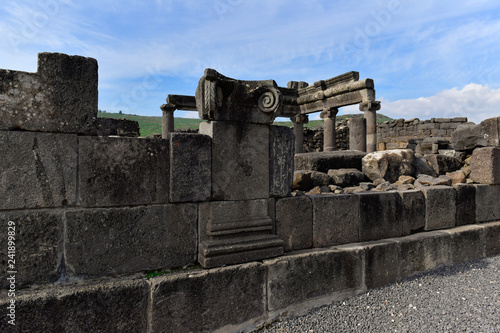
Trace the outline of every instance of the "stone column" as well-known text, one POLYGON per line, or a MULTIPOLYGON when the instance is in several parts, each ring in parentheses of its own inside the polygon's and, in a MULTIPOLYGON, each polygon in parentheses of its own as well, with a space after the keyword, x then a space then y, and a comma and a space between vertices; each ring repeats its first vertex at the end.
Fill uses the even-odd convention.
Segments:
POLYGON ((303 128, 303 124, 308 122, 308 120, 309 120, 307 115, 300 114, 290 118, 293 124, 294 124, 295 146, 295 153, 303 153, 304 151, 303 147, 304 139, 303 128))
POLYGON ((353 118, 349 119, 348 125, 349 129, 349 150, 357 150, 361 151, 366 152, 366 118, 353 118))
POLYGON ((174 132, 174 115, 175 107, 170 106, 164 103, 161 107, 162 112, 163 110, 162 119, 162 139, 166 139, 168 138, 168 134, 174 132))
POLYGON ((335 119, 338 112, 338 108, 328 108, 330 109, 325 109, 321 112, 320 116, 324 122, 323 127, 324 125, 324 138, 323 151, 336 151, 336 134, 335 129, 336 123, 335 119))
POLYGON ((366 152, 370 153, 377 151, 377 130, 376 115, 376 111, 380 109, 380 102, 373 101, 371 102, 366 102, 360 103, 359 107, 360 111, 364 111, 364 117, 366 120, 366 152))

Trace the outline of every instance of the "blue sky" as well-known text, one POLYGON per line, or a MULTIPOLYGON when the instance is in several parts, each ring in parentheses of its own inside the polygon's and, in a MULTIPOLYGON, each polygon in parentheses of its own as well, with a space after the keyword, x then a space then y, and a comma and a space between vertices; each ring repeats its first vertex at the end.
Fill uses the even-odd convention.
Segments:
MULTIPOLYGON (((467 116, 472 121, 478 122, 489 117, 500 116, 500 2, 476 0, 432 1, 390 0, 386 1, 286 0, 197 0, 117 1, 113 0, 85 1, 58 0, 17 1, 4 0, 0 6, 0 68, 36 72, 37 52, 59 52, 93 57, 99 61, 99 109, 142 115, 161 115, 160 105, 164 103, 168 94, 194 95, 198 81, 206 67, 214 68, 226 76, 246 80, 273 79, 282 87, 292 80, 312 83, 353 70, 360 72, 360 78, 374 78, 378 101, 382 101, 381 112, 394 118, 421 118, 467 116)), ((359 112, 355 106, 340 109, 340 114, 359 112)), ((196 113, 177 112, 176 116, 194 117, 196 113)))

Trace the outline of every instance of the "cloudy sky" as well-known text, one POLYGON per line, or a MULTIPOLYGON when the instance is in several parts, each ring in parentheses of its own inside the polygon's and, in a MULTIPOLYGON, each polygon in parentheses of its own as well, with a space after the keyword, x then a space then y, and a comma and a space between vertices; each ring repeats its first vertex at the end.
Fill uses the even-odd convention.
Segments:
MULTIPOLYGON (((487 118, 500 115, 500 2, 484 0, 427 1, 396 0, 352 1, 324 0, 160 0, 153 1, 101 0, 74 1, 70 0, 4 0, 0 6, 0 68, 35 72, 38 52, 56 52, 93 57, 99 61, 99 108, 106 111, 145 115, 161 115, 160 107, 169 93, 193 95, 205 68, 214 68, 226 76, 245 80, 274 79, 282 87, 292 80, 312 83, 353 70, 360 72, 360 78, 374 78, 378 101, 382 101, 381 112, 394 118, 421 118, 466 116, 472 121, 478 122, 487 118)), ((354 107, 345 107, 339 113, 360 112, 354 107)), ((176 112, 177 116, 193 117, 193 113, 176 112)))

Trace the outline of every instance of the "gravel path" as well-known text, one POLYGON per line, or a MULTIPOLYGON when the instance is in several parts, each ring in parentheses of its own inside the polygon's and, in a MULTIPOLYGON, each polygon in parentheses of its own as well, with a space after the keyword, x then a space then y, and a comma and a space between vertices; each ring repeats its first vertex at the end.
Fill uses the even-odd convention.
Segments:
POLYGON ((371 290, 362 295, 313 310, 309 314, 275 323, 258 331, 262 333, 306 332, 425 332, 500 332, 500 256, 492 257, 427 272, 382 288, 371 290))

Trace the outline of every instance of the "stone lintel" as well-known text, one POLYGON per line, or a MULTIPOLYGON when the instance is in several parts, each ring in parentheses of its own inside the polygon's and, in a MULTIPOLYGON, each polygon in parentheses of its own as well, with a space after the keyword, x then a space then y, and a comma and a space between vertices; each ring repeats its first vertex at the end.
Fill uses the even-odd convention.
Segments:
POLYGON ((195 96, 179 95, 168 95, 167 99, 166 100, 168 105, 178 110, 195 111, 197 110, 196 105, 196 100, 195 96))

